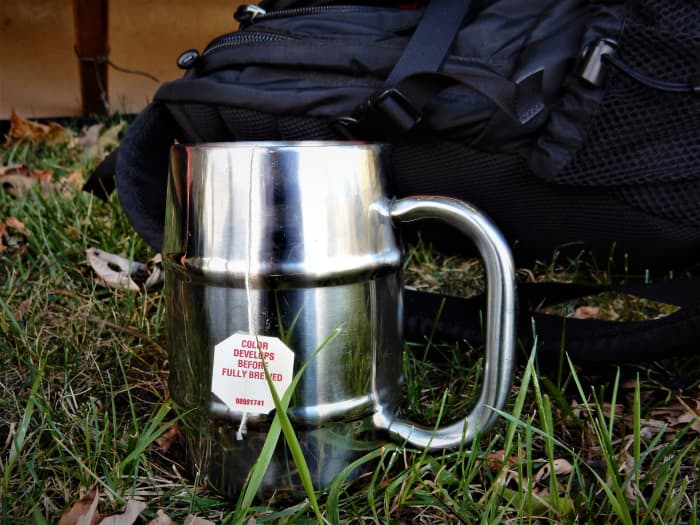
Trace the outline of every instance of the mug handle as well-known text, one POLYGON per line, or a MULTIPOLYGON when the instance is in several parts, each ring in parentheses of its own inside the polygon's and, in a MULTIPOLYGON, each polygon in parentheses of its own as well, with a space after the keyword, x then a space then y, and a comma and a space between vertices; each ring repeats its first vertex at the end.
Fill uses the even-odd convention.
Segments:
POLYGON ((484 379, 479 400, 466 417, 449 425, 435 429, 420 426, 408 420, 402 420, 381 411, 374 415, 374 424, 387 430, 393 439, 402 440, 420 448, 437 449, 447 448, 471 443, 478 432, 484 433, 497 421, 498 415, 493 409, 503 410, 511 387, 515 356, 516 320, 516 290, 514 265, 508 245, 500 232, 484 214, 474 207, 462 201, 447 197, 415 196, 394 201, 391 205, 390 212, 392 219, 405 222, 429 218, 439 219, 455 227, 474 242, 484 262, 487 280, 487 304, 484 379))

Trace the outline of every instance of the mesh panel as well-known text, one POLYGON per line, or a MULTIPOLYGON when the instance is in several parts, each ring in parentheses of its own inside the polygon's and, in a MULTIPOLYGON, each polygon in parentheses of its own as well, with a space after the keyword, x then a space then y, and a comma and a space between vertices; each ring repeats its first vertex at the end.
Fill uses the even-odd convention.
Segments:
POLYGON ((700 226, 700 181, 695 180, 661 185, 651 185, 623 187, 617 191, 616 195, 624 201, 647 212, 684 224, 700 226))
POLYGON ((306 117, 282 116, 276 116, 259 111, 225 106, 215 106, 200 104, 198 110, 202 114, 218 116, 218 120, 211 118, 196 121, 200 128, 205 128, 207 132, 201 132, 202 141, 226 141, 230 140, 243 141, 294 140, 320 140, 337 138, 332 131, 327 121, 322 119, 306 117))
MULTIPOLYGON (((694 225, 700 225, 698 182, 700 178, 700 97, 689 94, 664 93, 648 88, 618 72, 613 72, 605 99, 587 132, 587 140, 570 164, 558 175, 557 180, 566 184, 616 187, 618 195, 627 202, 656 215, 694 225), (662 183, 675 183, 669 187, 658 185, 662 183)), ((620 43, 619 57, 641 73, 664 80, 685 83, 700 73, 700 11, 695 0, 641 0, 634 3, 620 43)))
POLYGON ((289 116, 287 117, 280 117, 278 124, 280 135, 284 140, 330 140, 339 138, 332 130, 328 122, 323 119, 315 119, 307 117, 301 117, 289 116))
POLYGON ((231 107, 220 106, 218 109, 229 131, 229 140, 278 140, 276 120, 273 116, 257 111, 231 107))
POLYGON ((169 108, 177 120, 184 133, 180 138, 181 142, 199 142, 211 140, 209 136, 220 136, 225 133, 225 126, 216 108, 206 104, 190 103, 185 103, 181 104, 171 104, 169 108))

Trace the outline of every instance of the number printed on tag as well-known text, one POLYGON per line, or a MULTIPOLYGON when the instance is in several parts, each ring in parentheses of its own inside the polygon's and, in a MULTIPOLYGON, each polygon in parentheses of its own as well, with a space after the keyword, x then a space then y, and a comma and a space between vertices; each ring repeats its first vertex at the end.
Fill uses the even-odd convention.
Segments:
POLYGON ((266 414, 275 409, 272 394, 265 377, 265 367, 279 398, 283 396, 293 379, 294 352, 276 337, 254 336, 240 331, 215 345, 212 375, 212 392, 232 410, 258 414, 266 414))

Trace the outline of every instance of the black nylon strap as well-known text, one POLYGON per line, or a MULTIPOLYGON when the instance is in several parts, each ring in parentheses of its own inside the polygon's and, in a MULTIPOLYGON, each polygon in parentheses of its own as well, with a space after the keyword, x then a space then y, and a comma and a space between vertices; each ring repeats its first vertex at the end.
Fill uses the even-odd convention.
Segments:
POLYGON ((385 81, 385 87, 393 87, 403 79, 415 73, 437 71, 443 62, 454 40, 471 5, 470 0, 431 0, 425 9, 424 13, 414 33, 408 43, 402 55, 385 81))
POLYGON ((456 77, 441 73, 419 73, 406 78, 399 82, 396 87, 412 104, 415 109, 422 110, 438 92, 455 85, 466 85, 490 100, 514 121, 525 124, 544 107, 541 97, 542 85, 542 71, 538 71, 525 78, 519 83, 515 83, 495 72, 487 69, 480 65, 476 65, 469 69, 463 65, 463 69, 468 70, 464 77, 456 77))
POLYGON ((431 0, 425 8, 423 15, 404 50, 384 82, 384 87, 357 107, 351 115, 337 119, 336 127, 339 132, 351 138, 357 138, 363 140, 386 140, 394 136, 400 136, 415 127, 420 121, 423 107, 439 92, 456 83, 454 79, 437 75, 431 78, 430 73, 436 73, 444 61, 470 7, 471 2, 467 0, 431 0))
MULTIPOLYGON (((518 336, 528 353, 536 335, 538 344, 537 355, 541 362, 557 363, 562 351, 566 352, 576 364, 617 363, 658 359, 670 356, 700 352, 700 277, 648 284, 634 283, 620 285, 598 286, 558 283, 521 284, 518 288, 520 313, 519 317, 518 336), (607 291, 616 291, 680 306, 679 310, 663 318, 649 320, 624 322, 568 318, 535 312, 538 306, 549 305, 607 291)), ((451 296, 406 290, 404 294, 405 310, 404 334, 410 339, 417 340, 432 335, 444 340, 464 340, 476 343, 483 343, 480 328, 485 308, 485 297, 481 295, 467 299, 451 296)))
POLYGON ((538 71, 516 83, 495 72, 476 65, 471 72, 455 77, 439 71, 469 10, 470 2, 457 0, 432 0, 428 5, 414 33, 396 64, 385 81, 383 89, 358 106, 351 116, 337 119, 338 129, 350 137, 366 140, 387 140, 400 137, 420 123, 424 109, 437 94, 451 86, 460 85, 468 86, 487 98, 514 121, 523 125, 539 114, 544 107, 541 97, 542 89, 542 71, 538 71))
POLYGON ((611 64, 623 73, 634 80, 641 83, 650 88, 671 93, 679 93, 700 94, 700 78, 694 77, 689 79, 688 83, 677 82, 673 82, 648 76, 635 69, 622 60, 611 54, 606 54, 602 56, 602 60, 611 64))
POLYGON ((93 194, 97 197, 104 201, 108 201, 110 194, 114 191, 116 183, 115 180, 116 165, 119 152, 119 147, 117 147, 97 166, 83 186, 82 190, 93 194))

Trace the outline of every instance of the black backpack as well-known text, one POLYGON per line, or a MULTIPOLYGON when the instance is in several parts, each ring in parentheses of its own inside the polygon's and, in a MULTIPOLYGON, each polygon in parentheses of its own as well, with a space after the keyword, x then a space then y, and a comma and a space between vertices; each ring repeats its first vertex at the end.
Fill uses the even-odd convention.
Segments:
MULTIPOLYGON (((421 194, 451 195, 466 200, 488 213, 510 242, 519 265, 550 258, 556 249, 563 258, 585 251, 601 262, 648 275, 688 268, 700 259, 700 7, 695 0, 584 1, 580 0, 438 0, 408 5, 404 2, 267 1, 238 9, 239 30, 215 39, 201 53, 192 49, 181 54, 177 62, 186 72, 183 78, 164 84, 130 127, 117 154, 116 178, 120 201, 133 226, 151 246, 161 248, 169 146, 174 142, 339 139, 391 142, 392 192, 397 196, 421 194)), ((562 348, 580 362, 637 360, 696 350, 700 339, 700 286, 695 280, 626 287, 521 287, 522 338, 531 339, 530 319, 534 315, 541 356, 556 356, 562 348), (613 288, 679 305, 681 310, 661 320, 623 323, 566 320, 533 313, 536 306, 613 288)), ((431 329, 450 337, 478 339, 477 325, 464 325, 465 310, 478 318, 479 302, 448 298, 440 322, 434 323, 440 299, 409 291, 406 296, 408 333, 419 334, 431 329)), ((423 225, 404 233, 410 238, 421 237, 447 253, 468 251, 471 247, 456 247, 450 228, 423 225)), ((91 182, 92 189, 110 183, 96 175, 91 182)))

